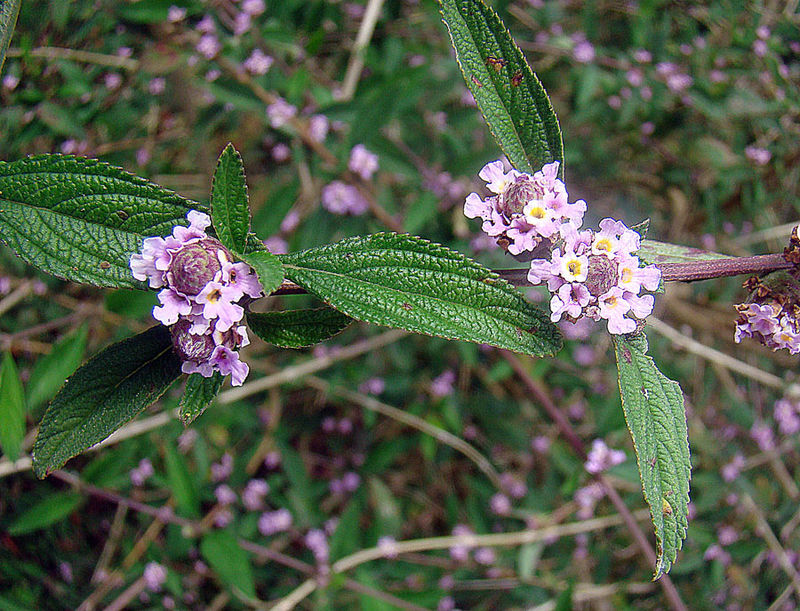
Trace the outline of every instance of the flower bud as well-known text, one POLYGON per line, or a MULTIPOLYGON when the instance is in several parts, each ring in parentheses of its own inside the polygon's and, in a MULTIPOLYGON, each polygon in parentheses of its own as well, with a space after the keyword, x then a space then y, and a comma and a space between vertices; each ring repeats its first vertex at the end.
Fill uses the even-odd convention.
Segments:
POLYGON ((195 363, 201 363, 209 360, 216 346, 213 337, 209 334, 205 334, 199 335, 190 333, 190 329, 193 325, 187 319, 183 318, 170 327, 174 349, 183 361, 191 361, 195 363))
POLYGON ((589 263, 585 285, 592 296, 599 297, 604 294, 617 284, 618 276, 618 264, 614 261, 604 255, 590 255, 588 258, 589 263))
POLYGON ((217 240, 213 238, 207 238, 182 246, 173 256, 168 273, 168 278, 172 287, 187 296, 197 295, 215 276, 221 269, 218 252, 222 252, 223 256, 228 260, 232 258, 228 250, 217 240))
POLYGON ((522 214, 525 206, 530 200, 539 198, 544 194, 529 175, 523 174, 516 177, 514 181, 510 183, 502 194, 499 209, 507 218, 511 218, 514 214, 522 214))

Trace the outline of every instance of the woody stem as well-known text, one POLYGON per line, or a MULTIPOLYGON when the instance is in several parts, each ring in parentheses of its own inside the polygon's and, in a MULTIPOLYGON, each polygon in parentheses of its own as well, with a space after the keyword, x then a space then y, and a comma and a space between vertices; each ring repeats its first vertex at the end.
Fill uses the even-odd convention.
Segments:
MULTIPOLYGON (((786 261, 780 253, 774 254, 695 261, 683 263, 669 263, 657 264, 662 273, 662 280, 666 282, 687 282, 749 274, 758 274, 792 268, 793 264, 786 261)), ((527 277, 528 270, 524 268, 510 269, 493 270, 500 276, 516 286, 532 286, 527 277)))

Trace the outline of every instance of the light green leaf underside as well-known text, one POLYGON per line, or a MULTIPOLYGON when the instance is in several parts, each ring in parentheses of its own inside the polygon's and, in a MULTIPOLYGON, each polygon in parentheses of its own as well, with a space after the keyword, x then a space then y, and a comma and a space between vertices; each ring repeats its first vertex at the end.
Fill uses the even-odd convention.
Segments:
POLYGON ((531 355, 554 354, 561 346, 561 336, 547 315, 528 303, 516 289, 488 269, 456 252, 414 236, 381 233, 368 236, 349 238, 338 243, 281 257, 288 277, 338 310, 355 319, 414 332, 492 345, 531 355))
POLYGON ((180 361, 172 349, 170 334, 166 327, 158 325, 138 335, 108 347, 88 361, 70 377, 51 403, 42 420, 33 451, 34 470, 40 478, 60 467, 69 459, 103 440, 159 398, 180 374, 180 361))
POLYGON ((225 148, 219 158, 212 182, 211 199, 211 208, 213 225, 219 239, 230 250, 237 253, 244 253, 250 228, 250 216, 246 183, 243 163, 241 157, 230 142, 225 148))
POLYGON ((563 177, 563 146, 561 133, 557 118, 546 92, 497 14, 481 0, 440 0, 442 16, 447 26, 462 74, 494 137, 513 166, 519 170, 529 172, 540 169, 544 164, 556 161, 562 162, 559 172, 563 177))
POLYGON ((706 260, 727 259, 731 256, 721 254, 711 251, 646 239, 641 241, 641 245, 637 254, 641 260, 649 264, 682 263, 706 260))
POLYGON ((180 418, 184 425, 189 425, 204 412, 217 395, 223 383, 224 378, 219 372, 215 372, 212 376, 207 378, 195 372, 188 377, 185 390, 179 405, 180 418))
POLYGON ((691 469, 685 409, 683 395, 678 384, 664 376, 647 353, 647 341, 643 334, 637 337, 614 337, 622 404, 627 424, 633 440, 645 499, 649 506, 658 548, 654 579, 668 572, 682 546, 688 525, 688 509, 691 469))
POLYGON ((247 318, 249 327, 260 339, 277 346, 287 348, 300 348, 307 347, 328 339, 339 333, 352 322, 351 318, 330 307, 313 309, 290 310, 277 312, 257 313, 250 313, 247 318))

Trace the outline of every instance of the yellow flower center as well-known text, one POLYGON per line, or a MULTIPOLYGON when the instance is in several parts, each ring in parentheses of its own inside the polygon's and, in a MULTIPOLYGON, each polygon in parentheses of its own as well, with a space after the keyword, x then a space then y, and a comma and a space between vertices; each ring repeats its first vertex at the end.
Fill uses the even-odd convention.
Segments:
POLYGON ((594 245, 594 249, 598 251, 605 251, 610 252, 612 247, 611 242, 606 237, 597 241, 594 245))
POLYGON ((570 274, 577 276, 581 271, 581 261, 573 259, 567 264, 567 268, 570 274))

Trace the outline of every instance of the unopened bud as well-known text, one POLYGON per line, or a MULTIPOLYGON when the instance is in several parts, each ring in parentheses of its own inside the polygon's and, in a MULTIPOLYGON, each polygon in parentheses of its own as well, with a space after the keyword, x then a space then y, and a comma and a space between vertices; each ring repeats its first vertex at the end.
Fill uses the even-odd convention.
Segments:
POLYGON ((214 340, 210 334, 204 334, 202 335, 190 333, 192 325, 187 319, 182 319, 177 323, 170 327, 173 345, 179 357, 184 361, 191 361, 197 363, 201 363, 209 360, 215 348, 215 344, 214 340))
POLYGON ((222 269, 218 254, 221 251, 226 259, 231 260, 231 255, 219 241, 213 238, 206 238, 183 246, 173 257, 168 273, 171 286, 185 295, 190 296, 197 295, 215 276, 222 269))
POLYGON ((525 206, 530 200, 539 198, 544 194, 530 176, 524 174, 517 177, 505 190, 501 196, 500 206, 500 210, 507 218, 511 218, 515 214, 522 214, 525 206))
POLYGON ((618 264, 604 255, 590 255, 588 258, 589 263, 585 285, 592 296, 599 297, 604 294, 617 284, 618 278, 618 264))

